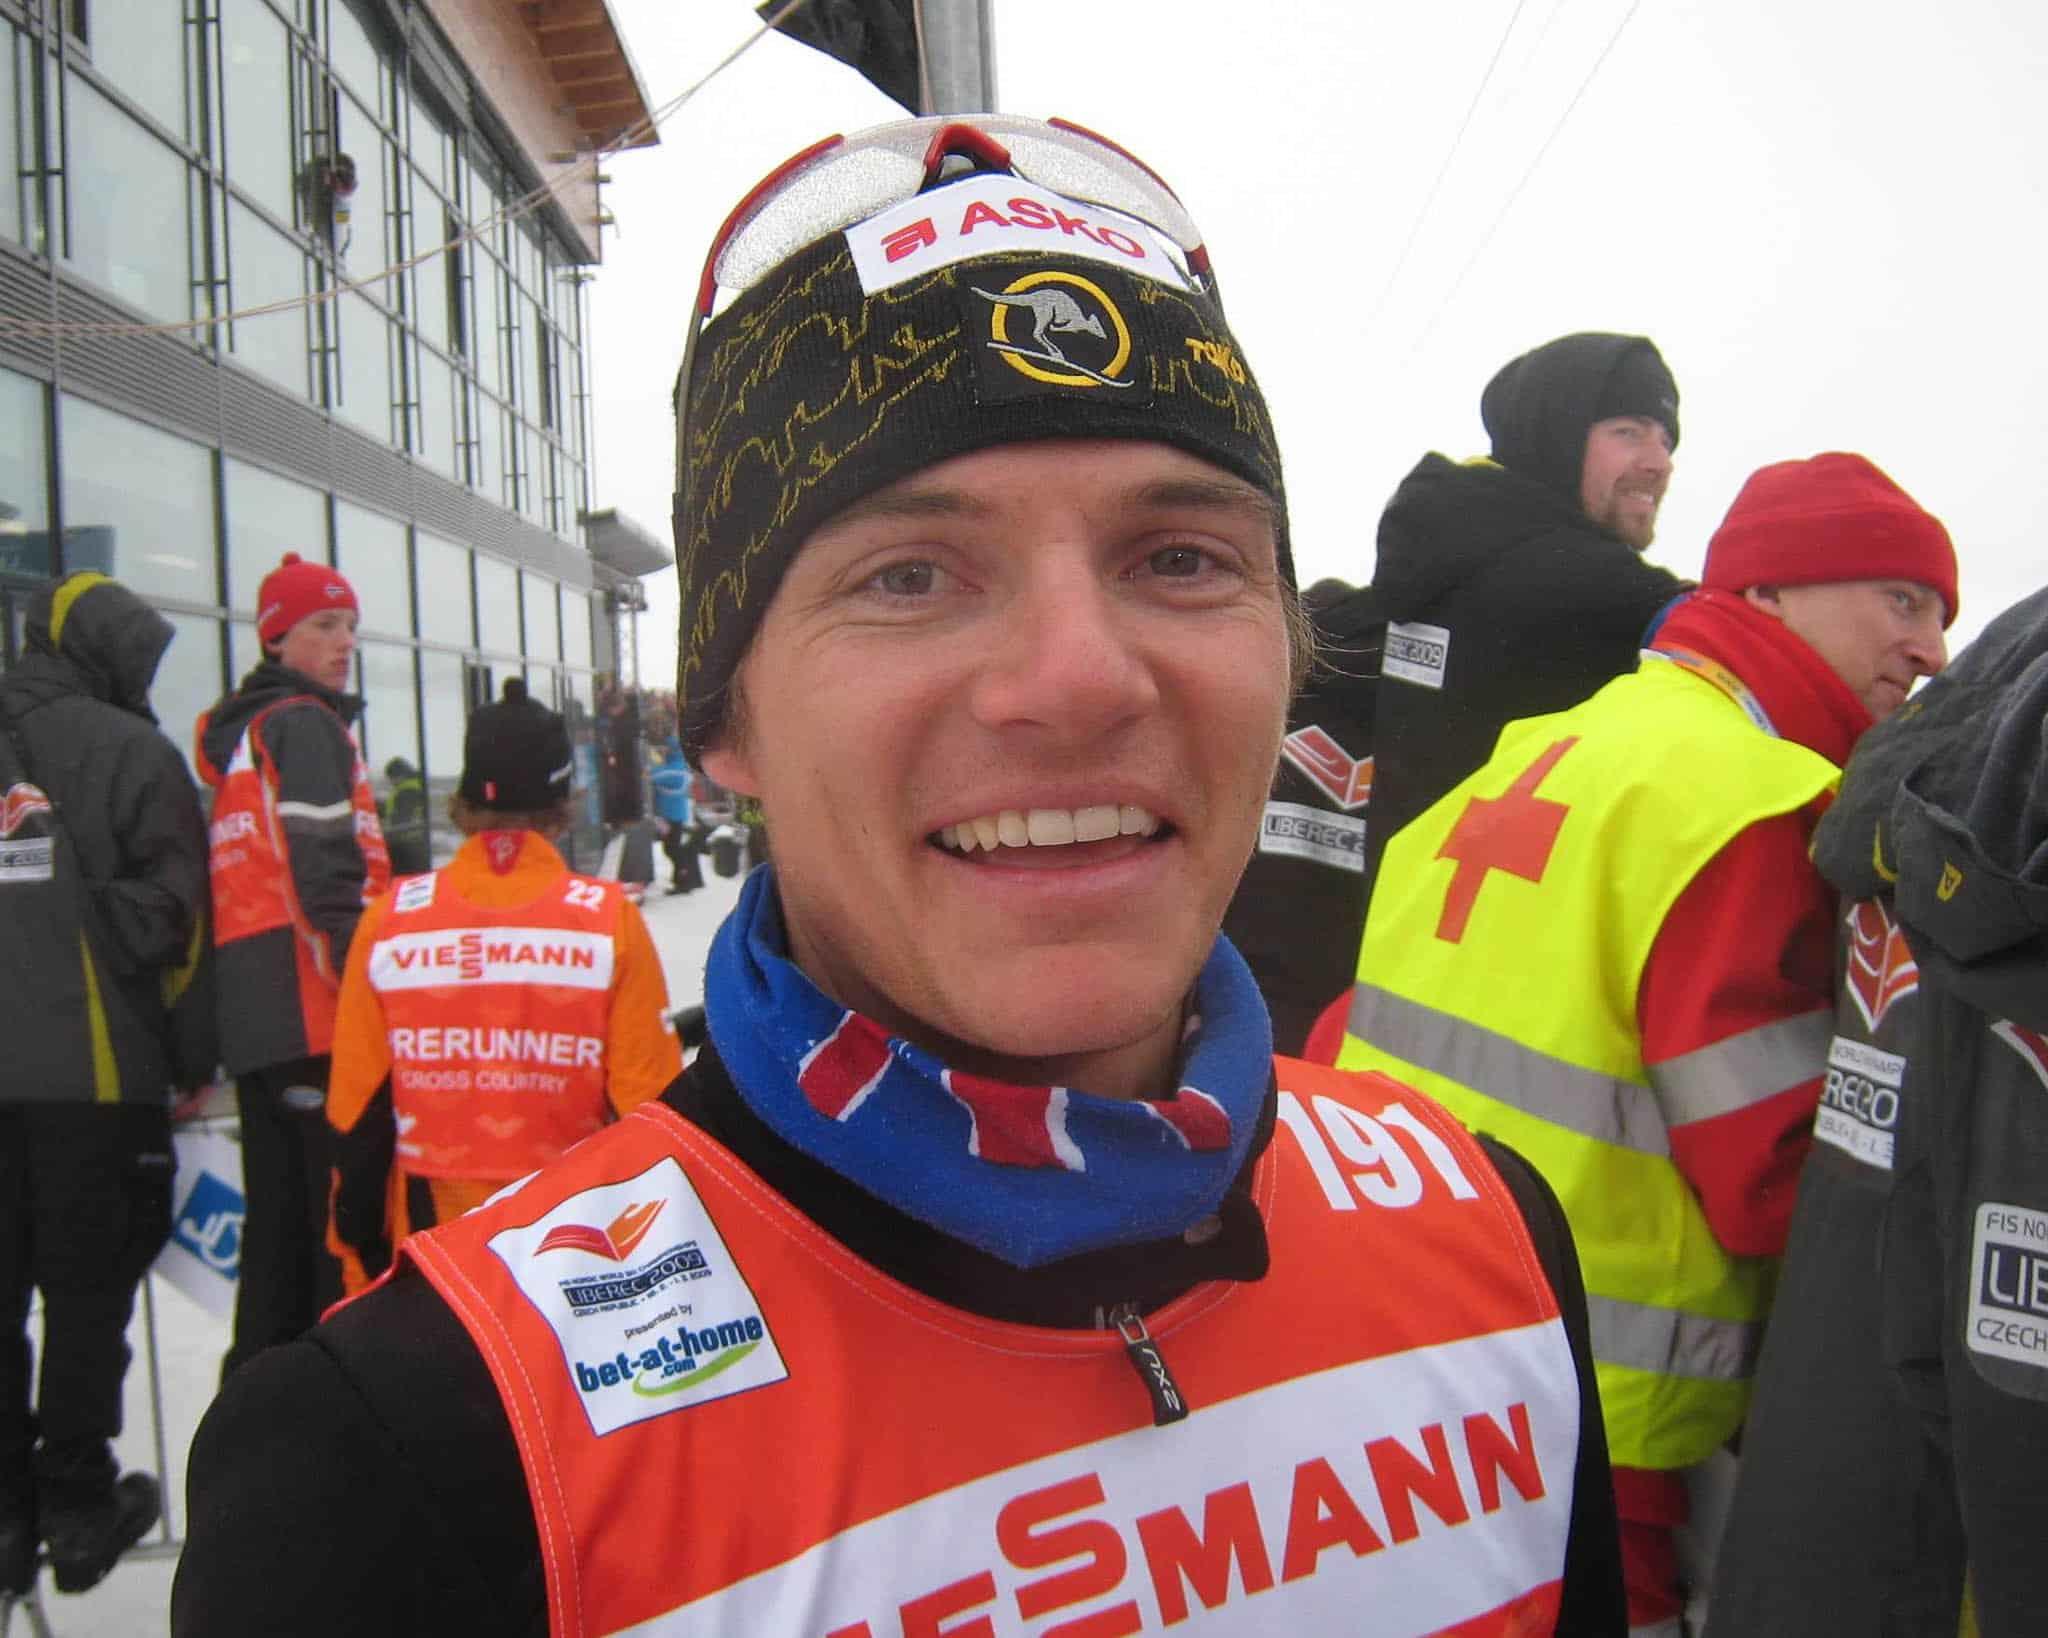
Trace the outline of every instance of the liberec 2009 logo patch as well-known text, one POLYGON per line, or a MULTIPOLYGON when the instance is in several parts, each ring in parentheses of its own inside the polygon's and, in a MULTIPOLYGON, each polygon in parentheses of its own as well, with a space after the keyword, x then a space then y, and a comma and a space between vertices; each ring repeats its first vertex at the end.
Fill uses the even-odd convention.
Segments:
POLYGON ((593 1432, 600 1435, 651 1417, 784 1380, 788 1374, 769 1325, 706 1207, 675 1158, 665 1158, 636 1177, 579 1192, 527 1226, 499 1231, 488 1243, 552 1330, 593 1432))
POLYGON ((970 298, 986 307, 975 333, 986 335, 981 352, 995 355, 1005 369, 981 371, 984 385, 1000 384, 1007 373, 1018 379, 1012 391, 1030 390, 1021 383, 1085 391, 1130 391, 1136 384, 1128 375, 1133 353, 1132 335, 1124 316, 1100 283, 1076 272, 1044 268, 1013 279, 999 289, 969 284, 970 298))

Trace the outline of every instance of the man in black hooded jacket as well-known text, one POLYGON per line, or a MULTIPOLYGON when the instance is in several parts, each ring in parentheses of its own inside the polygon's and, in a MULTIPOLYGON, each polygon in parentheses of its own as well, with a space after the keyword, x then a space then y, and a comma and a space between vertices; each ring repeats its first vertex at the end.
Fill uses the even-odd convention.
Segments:
POLYGON ((1720 1554, 1709 1633, 1945 1635, 1956 1633, 1966 1564, 1985 1638, 2038 1632, 2048 1593, 2048 1496, 2039 1477, 2048 1460, 2048 588, 2003 613, 1952 667, 1862 742, 1814 842, 1814 861, 1844 896, 1843 977, 1836 1038, 1744 1442, 1743 1469, 1720 1554))
POLYGON ((1386 840, 1485 762, 1506 722, 1568 708, 1633 666, 1648 624, 1684 585, 1668 571, 1644 562, 1679 436, 1677 386, 1653 343, 1644 337, 1582 332, 1554 340, 1508 363, 1487 386, 1480 404, 1492 457, 1459 463, 1432 452, 1403 480, 1380 520, 1374 589, 1388 626, 1371 750, 1375 758, 1362 897, 1368 898, 1386 840))
POLYGON ((200 997, 201 1030, 175 1002, 205 952, 206 835, 191 774, 149 710, 148 689, 174 631, 166 619, 106 575, 80 572, 40 594, 29 608, 26 655, 0 686, 0 796, 0 1039, 8 1044, 0 1060, 0 1600, 33 1582, 38 1539, 46 1541, 58 1588, 78 1592, 96 1583, 158 1516, 158 1480, 142 1472, 119 1477, 110 1442, 121 1430, 127 1327, 136 1287, 170 1228, 169 1089, 205 1080, 213 1065, 210 1006, 200 997), (26 1318, 32 1289, 43 1293, 43 1355, 34 1415, 26 1318))

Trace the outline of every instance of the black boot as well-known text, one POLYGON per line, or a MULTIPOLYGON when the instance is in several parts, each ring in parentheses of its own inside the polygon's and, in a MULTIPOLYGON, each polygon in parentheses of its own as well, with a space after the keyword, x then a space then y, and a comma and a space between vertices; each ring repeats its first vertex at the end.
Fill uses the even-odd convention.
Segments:
POLYGON ((46 1499, 42 1509, 42 1530, 58 1591, 69 1593, 85 1592, 104 1578, 126 1550, 140 1541, 161 1514, 161 1495, 158 1480, 150 1474, 135 1471, 118 1478, 110 1493, 87 1505, 60 1505, 46 1499))

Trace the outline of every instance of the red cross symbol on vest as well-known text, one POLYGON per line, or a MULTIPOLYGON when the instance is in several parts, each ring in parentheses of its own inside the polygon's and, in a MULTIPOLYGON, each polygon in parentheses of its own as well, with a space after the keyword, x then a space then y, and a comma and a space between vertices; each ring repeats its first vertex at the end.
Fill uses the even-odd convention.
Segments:
POLYGON ((1502 870, 1533 883, 1542 880, 1570 806, 1536 796, 1537 790, 1561 757, 1579 741, 1576 735, 1553 743, 1499 798, 1471 798, 1435 857, 1455 859, 1458 866, 1447 893, 1435 936, 1449 942, 1461 942, 1473 905, 1490 871, 1502 870))

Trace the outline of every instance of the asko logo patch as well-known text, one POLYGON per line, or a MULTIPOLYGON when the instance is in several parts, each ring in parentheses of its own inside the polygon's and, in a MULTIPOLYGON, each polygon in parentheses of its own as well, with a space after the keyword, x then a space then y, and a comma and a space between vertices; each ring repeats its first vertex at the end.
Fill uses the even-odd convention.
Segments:
POLYGON ((1344 812, 1354 811, 1369 804, 1375 763, 1373 757, 1353 758, 1325 728, 1313 724, 1289 734, 1282 743, 1282 757, 1332 798, 1344 812))
POLYGON ((1856 1010, 1873 1033, 1893 1005, 1918 988, 1918 968, 1901 929, 1881 902, 1870 900, 1855 904, 1844 919, 1849 938, 1845 971, 1846 987, 1856 1010))
POLYGON ((1115 266, 1186 290, 1187 282, 1159 236, 1146 224, 1101 206, 1077 202, 1009 176, 985 176, 950 185, 935 196, 920 195, 847 231, 847 240, 865 293, 873 294, 963 260, 1006 251, 1059 254, 1115 266))

